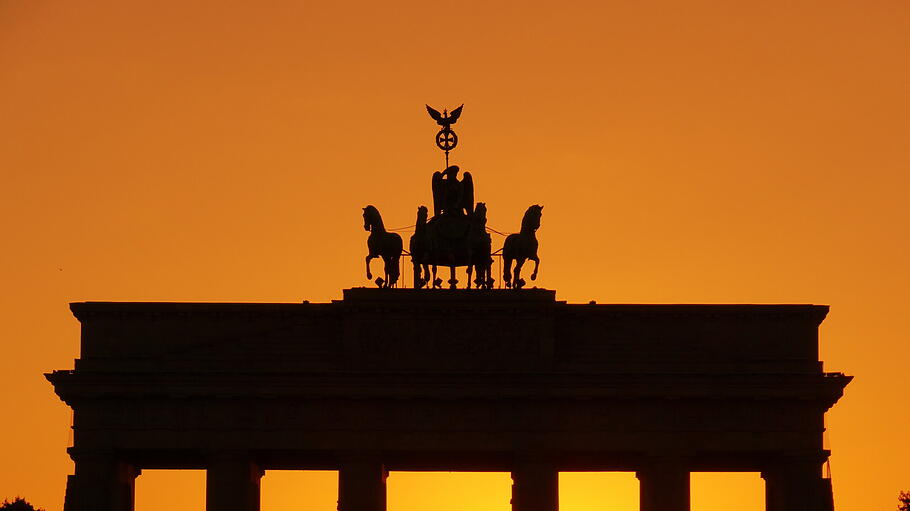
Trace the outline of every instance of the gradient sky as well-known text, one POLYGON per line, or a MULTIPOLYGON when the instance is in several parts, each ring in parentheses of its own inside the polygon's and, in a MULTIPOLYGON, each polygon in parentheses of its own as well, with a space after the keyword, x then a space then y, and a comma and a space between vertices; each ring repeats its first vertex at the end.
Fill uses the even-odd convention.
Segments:
MULTIPOLYGON (((21 495, 49 511, 61 509, 68 459, 70 410, 55 397, 41 373, 71 367, 78 353, 79 325, 66 308, 70 301, 329 301, 347 287, 367 284, 361 267, 366 248, 360 208, 374 203, 390 227, 412 225, 418 204, 430 204, 429 176, 443 165, 423 103, 450 108, 465 103, 454 161, 475 175, 477 200, 488 203, 490 227, 514 232, 527 205, 542 203, 540 286, 555 288, 561 300, 609 303, 820 303, 833 307, 820 332, 824 367, 857 376, 827 420, 837 510, 894 509, 898 490, 910 489, 907 398, 908 196, 910 161, 910 4, 906 0, 822 1, 483 2, 99 1, 0 0, 0 226, 5 244, 0 252, 0 411, 0 499, 21 495)), ((509 511, 507 474, 393 474, 390 480, 390 511, 509 511)), ((635 509, 636 480, 628 474, 565 474, 562 511, 622 511, 635 509)), ((264 511, 334 510, 334 473, 269 473, 264 480, 264 511)), ((201 510, 202 474, 146 473, 138 480, 140 511, 168 510, 163 493, 201 510)), ((724 511, 740 495, 761 495, 761 479, 750 475, 693 477, 695 511, 724 511)))

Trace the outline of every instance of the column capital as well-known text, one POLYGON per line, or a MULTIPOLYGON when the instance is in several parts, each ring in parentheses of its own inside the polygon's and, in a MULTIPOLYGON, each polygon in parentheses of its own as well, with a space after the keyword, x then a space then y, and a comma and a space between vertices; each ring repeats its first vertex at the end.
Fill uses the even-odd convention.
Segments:
POLYGON ((688 453, 676 452, 669 453, 651 454, 640 458, 636 472, 636 477, 640 479, 652 472, 662 473, 673 472, 684 472, 688 474, 690 465, 690 460, 688 453))
POLYGON ((383 459, 382 452, 378 450, 364 450, 347 449, 343 450, 336 450, 334 453, 339 462, 358 462, 381 463, 383 459))
POLYGON ((249 452, 245 451, 212 451, 207 457, 207 466, 212 467, 228 465, 232 465, 249 471, 251 478, 260 478, 264 476, 264 470, 249 452))
POLYGON ((513 462, 517 465, 531 465, 535 464, 546 465, 553 465, 556 463, 557 453, 551 450, 535 449, 520 449, 513 452, 513 462))
POLYGON ((828 459, 830 455, 830 450, 821 450, 819 451, 814 451, 792 452, 784 454, 766 462, 760 472, 762 478, 767 479, 777 477, 786 477, 793 472, 806 473, 806 471, 814 472, 817 471, 820 478, 821 474, 821 467, 828 459))

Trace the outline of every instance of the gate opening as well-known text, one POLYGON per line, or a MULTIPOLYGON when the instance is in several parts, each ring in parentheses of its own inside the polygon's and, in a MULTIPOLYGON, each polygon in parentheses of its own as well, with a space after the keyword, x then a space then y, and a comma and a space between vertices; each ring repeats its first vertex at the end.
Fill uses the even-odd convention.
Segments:
POLYGON ((765 486, 759 472, 692 472, 690 476, 691 511, 727 511, 734 509, 738 511, 765 511, 765 486))
POLYGON ((267 470, 260 483, 261 511, 298 511, 304 509, 311 511, 336 511, 338 495, 338 471, 322 470, 267 470))
POLYGON ((135 480, 135 511, 170 511, 178 509, 182 511, 205 511, 206 507, 205 499, 206 477, 206 470, 177 470, 143 469, 141 475, 135 480))
POLYGON ((559 472, 559 511, 639 511, 639 483, 634 472, 559 472))
POLYGON ((507 472, 418 472, 392 471, 387 480, 387 493, 388 511, 511 511, 511 474, 507 472))

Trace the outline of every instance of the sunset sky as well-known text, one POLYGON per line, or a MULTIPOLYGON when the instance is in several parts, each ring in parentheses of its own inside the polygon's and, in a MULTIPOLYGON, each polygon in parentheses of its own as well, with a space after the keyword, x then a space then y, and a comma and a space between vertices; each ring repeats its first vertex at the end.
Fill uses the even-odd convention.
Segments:
MULTIPOLYGON (((360 208, 378 206, 388 228, 412 225, 418 205, 431 203, 429 176, 444 165, 424 103, 443 109, 465 104, 452 161, 475 175, 477 201, 487 202, 489 227, 514 232, 528 204, 542 204, 540 284, 569 302, 630 303, 814 303, 832 306, 820 334, 825 369, 856 375, 844 398, 826 415, 837 511, 894 510, 898 490, 910 490, 908 379, 908 192, 910 181, 910 1, 896 0, 732 2, 728 0, 510 2, 106 1, 0 0, 0 233, 0 301, 0 500, 20 495, 49 511, 61 509, 67 473, 70 413, 41 373, 70 368, 78 355, 79 325, 66 308, 69 302, 90 300, 300 302, 339 299, 343 288, 369 284, 362 271, 366 247, 360 208)), ((391 474, 389 511, 508 511, 508 474, 391 474)), ((563 474, 561 511, 637 511, 637 482, 631 474, 563 474)), ((263 481, 263 511, 334 511, 336 473, 268 473, 263 481)), ((762 510, 763 484, 757 474, 694 475, 693 511, 723 511, 735 500, 740 511, 762 510)), ((138 510, 203 509, 204 473, 146 473, 138 478, 138 510)))

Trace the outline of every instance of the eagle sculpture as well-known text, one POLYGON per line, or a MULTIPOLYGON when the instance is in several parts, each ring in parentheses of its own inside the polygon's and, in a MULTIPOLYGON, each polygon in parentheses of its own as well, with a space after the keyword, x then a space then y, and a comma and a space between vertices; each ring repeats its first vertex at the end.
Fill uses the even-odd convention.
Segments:
POLYGON ((460 106, 452 111, 451 113, 447 113, 445 109, 444 109, 442 114, 428 105, 425 105, 430 116, 444 129, 448 129, 450 125, 455 124, 462 112, 463 105, 460 106))
POLYGON ((441 172, 434 172, 432 179, 432 185, 434 209, 434 217, 444 214, 452 214, 459 215, 463 214, 471 215, 474 210, 474 186, 471 172, 465 172, 461 180, 456 179, 460 167, 452 165, 441 172))

